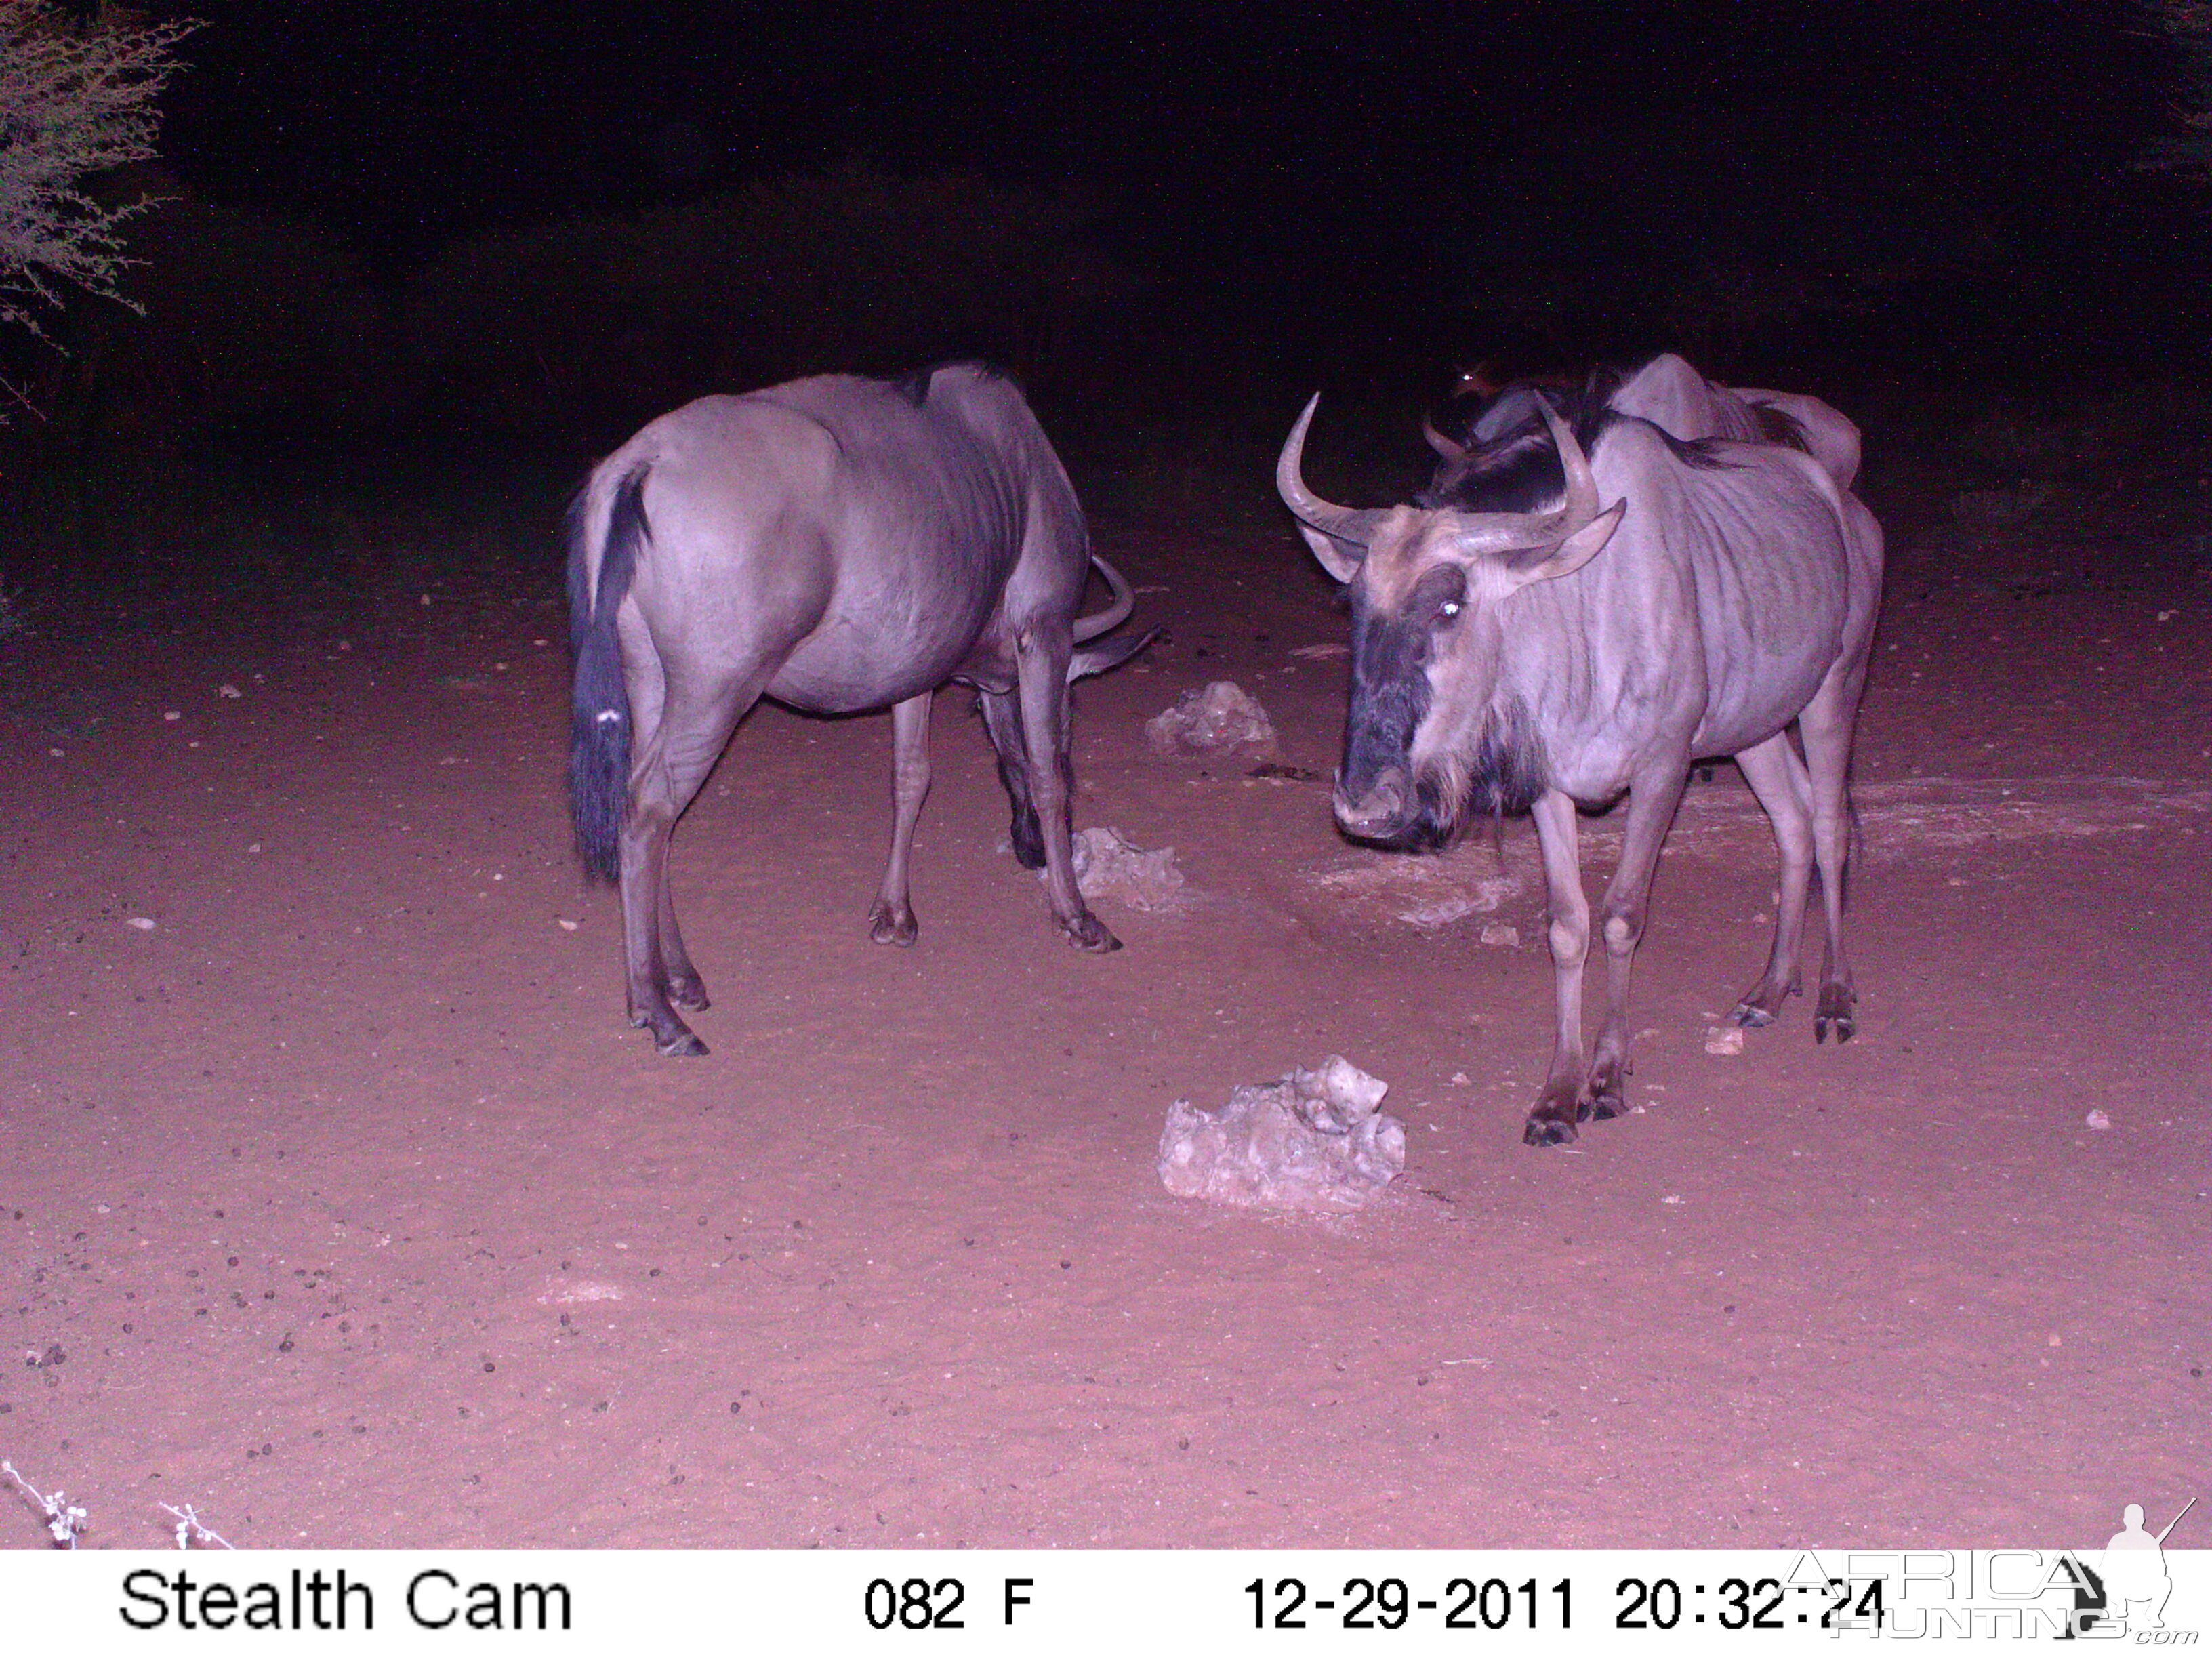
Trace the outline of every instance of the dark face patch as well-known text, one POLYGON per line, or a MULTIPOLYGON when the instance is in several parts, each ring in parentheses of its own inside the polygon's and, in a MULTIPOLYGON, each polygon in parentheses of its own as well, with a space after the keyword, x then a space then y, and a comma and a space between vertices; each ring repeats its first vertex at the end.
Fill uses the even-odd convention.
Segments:
MULTIPOLYGON (((1352 586, 1352 680, 1338 796, 1353 804, 1366 799, 1388 774, 1410 778, 1412 738, 1430 708, 1431 690, 1426 671, 1443 631, 1450 629, 1465 601, 1465 574, 1455 564, 1438 564, 1422 574, 1401 605, 1386 609, 1372 603, 1364 579, 1352 586)), ((1431 787, 1424 781, 1406 787, 1406 809, 1398 822, 1366 838, 1401 848, 1425 848, 1442 844, 1445 821, 1431 787)))

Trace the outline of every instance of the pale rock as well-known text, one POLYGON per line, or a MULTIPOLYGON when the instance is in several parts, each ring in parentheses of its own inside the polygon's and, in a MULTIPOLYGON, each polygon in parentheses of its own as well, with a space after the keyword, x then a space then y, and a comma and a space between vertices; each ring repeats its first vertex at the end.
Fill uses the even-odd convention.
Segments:
POLYGON ((1389 1086, 1334 1054, 1317 1068, 1297 1068, 1273 1085, 1239 1085, 1222 1108, 1210 1111, 1179 1099, 1170 1107, 1160 1143, 1158 1169, 1164 1187, 1177 1196, 1202 1198, 1237 1206, 1328 1212, 1355 1211, 1378 1196, 1405 1168, 1403 1124, 1377 1109, 1389 1086))
POLYGON ((1214 754, 1245 745, 1262 747, 1274 744, 1276 733, 1264 708, 1231 681, 1218 681, 1182 693, 1175 705, 1146 724, 1146 738, 1156 751, 1170 755, 1214 754))

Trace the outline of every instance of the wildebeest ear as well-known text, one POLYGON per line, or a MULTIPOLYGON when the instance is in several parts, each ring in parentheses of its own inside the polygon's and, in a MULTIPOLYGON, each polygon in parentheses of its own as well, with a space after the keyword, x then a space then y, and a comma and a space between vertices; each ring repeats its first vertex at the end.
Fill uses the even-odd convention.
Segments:
POLYGON ((1555 551, 1514 571, 1521 584, 1553 579, 1572 574, 1591 560, 1607 544, 1625 516, 1626 503, 1625 498, 1600 514, 1562 543, 1555 551))
POLYGON ((1297 527, 1318 561, 1328 573, 1339 583, 1349 583, 1357 574, 1366 550, 1358 544, 1338 540, 1310 526, 1300 523, 1297 527))

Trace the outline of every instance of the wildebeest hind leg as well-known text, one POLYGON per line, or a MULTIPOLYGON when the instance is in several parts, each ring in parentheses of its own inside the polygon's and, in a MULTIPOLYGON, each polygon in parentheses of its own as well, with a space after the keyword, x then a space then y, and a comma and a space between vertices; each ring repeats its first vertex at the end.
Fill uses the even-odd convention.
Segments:
POLYGON ((1851 1039, 1856 1030, 1856 989, 1844 945, 1843 923, 1850 853, 1850 827, 1847 793, 1850 746, 1865 671, 1863 659, 1834 670, 1799 719, 1811 789, 1814 855, 1819 875, 1826 932, 1814 1026, 1816 1042, 1824 1040, 1832 1030, 1838 1043, 1851 1039))
POLYGON ((870 914, 871 936, 878 944, 913 945, 919 927, 910 901, 909 859, 915 827, 932 780, 927 744, 933 693, 924 692, 894 706, 894 817, 891 845, 886 872, 870 914))
POLYGON ((622 886, 630 1024, 651 1029, 658 1052, 673 1057, 704 1055, 708 1049, 675 1012, 676 1006, 702 1009, 708 1002, 703 982, 691 963, 678 927, 666 869, 673 823, 689 805, 742 715, 757 698, 769 675, 762 671, 738 681, 725 681, 702 690, 687 686, 672 674, 660 717, 633 767, 629 804, 622 828, 622 886))
POLYGON ((1018 861, 1024 869, 1044 869, 1047 860, 1043 835, 1031 796, 1026 746, 1018 693, 982 690, 978 693, 978 703, 988 733, 998 757, 999 775, 1011 800, 1010 842, 1018 861))
POLYGON ((1755 1028, 1771 1024, 1785 999, 1802 991, 1799 956, 1813 857, 1809 780, 1784 731, 1736 757, 1738 765, 1770 819, 1777 842, 1779 861, 1775 937, 1767 966, 1760 981, 1744 994, 1733 1014, 1736 1024, 1755 1028))
POLYGON ((1042 828, 1050 902, 1060 927, 1079 948, 1102 953, 1120 949, 1120 941, 1084 904, 1073 872, 1072 849, 1072 769, 1069 727, 1070 700, 1066 679, 1068 649, 1049 650, 1031 634, 1023 635, 1017 649, 1020 707, 1035 808, 1042 828))

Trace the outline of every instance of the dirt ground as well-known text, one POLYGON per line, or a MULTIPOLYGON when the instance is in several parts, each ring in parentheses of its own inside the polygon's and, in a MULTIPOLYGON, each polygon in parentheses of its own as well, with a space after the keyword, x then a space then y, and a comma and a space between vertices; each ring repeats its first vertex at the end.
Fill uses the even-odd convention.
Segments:
MULTIPOLYGON (((2212 806, 2212 596, 2203 485, 2160 492, 2061 501, 2022 526, 1968 529, 1927 502, 1872 495, 1892 534, 1889 599, 1857 756, 1865 848, 1853 898, 1858 1039, 1816 1048, 1805 1001, 1730 1055, 1705 1041, 1764 961, 1772 845, 1733 769, 1693 789, 1662 864, 1638 985, 1637 1115, 1590 1127, 1573 1150, 1527 1149, 1519 1131, 1547 1052, 1550 987, 1529 826, 1429 863, 1353 849, 1332 830, 1323 783, 1150 753, 1141 725, 1187 688, 1231 678, 1274 716, 1280 764, 1329 773, 1345 695, 1341 614, 1282 524, 1107 520, 1099 534, 1169 639, 1079 696, 1079 821, 1176 852, 1190 885, 1178 910, 1099 909, 1128 948, 1103 960, 1069 950, 1004 844, 1006 811, 964 695, 944 693, 916 859, 917 947, 878 948, 865 926, 888 830, 889 721, 755 714, 677 836, 677 892, 716 1006, 694 1020, 712 1056, 665 1061, 623 1019, 617 905, 580 878, 564 814, 566 651, 544 551, 368 545, 320 585, 173 592, 0 642, 0 1455, 89 1507, 88 1547, 160 1547, 181 1503, 243 1547, 2095 1545, 2131 1500, 2163 1516, 2204 1485, 2212 1407, 2205 854, 2212 806), (1270 1218, 1170 1198, 1153 1171, 1163 1114, 1340 1052, 1388 1082, 1411 1150, 1394 1196, 1355 1219, 1270 1218)), ((45 1543, 31 1506, 2 1498, 0 1544, 45 1543)))

